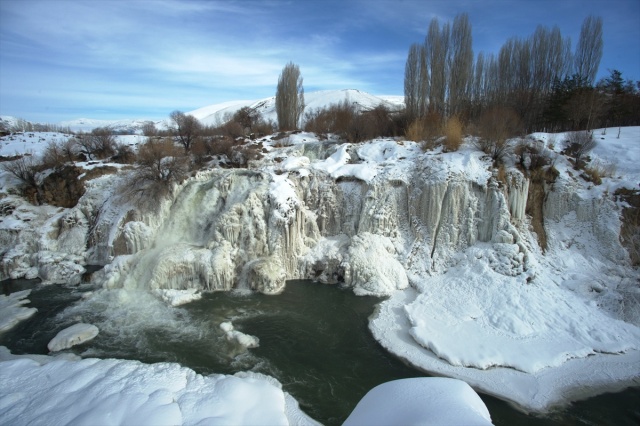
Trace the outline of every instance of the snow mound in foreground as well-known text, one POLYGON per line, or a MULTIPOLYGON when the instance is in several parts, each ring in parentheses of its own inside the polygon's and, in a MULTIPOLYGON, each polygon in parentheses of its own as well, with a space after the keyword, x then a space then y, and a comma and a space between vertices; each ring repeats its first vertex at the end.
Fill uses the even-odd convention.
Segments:
POLYGON ((42 424, 44 418, 47 424, 115 424, 170 425, 223 424, 248 425, 286 425, 291 424, 318 425, 301 411, 293 398, 282 390, 279 382, 270 377, 254 373, 239 373, 233 376, 225 375, 203 376, 175 363, 160 363, 149 365, 137 361, 86 359, 75 361, 56 359, 45 364, 26 357, 6 356, 6 348, 0 346, 0 386, 3 396, 0 406, 0 419, 3 424, 42 424))
POLYGON ((491 425, 491 418, 486 406, 472 388, 464 382, 459 380, 446 378, 410 378, 383 383, 369 391, 362 399, 345 422, 344 426, 359 425, 384 425, 399 424, 410 425, 414 424, 431 425, 463 424, 468 425, 491 425))

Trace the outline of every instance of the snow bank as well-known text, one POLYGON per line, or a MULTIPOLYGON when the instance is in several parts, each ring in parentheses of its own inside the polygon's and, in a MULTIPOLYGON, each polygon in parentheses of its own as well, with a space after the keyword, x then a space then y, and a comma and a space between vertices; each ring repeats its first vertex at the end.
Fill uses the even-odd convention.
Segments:
MULTIPOLYGON (((556 367, 573 358, 582 358, 602 352, 617 353, 640 348, 640 328, 608 316, 571 293, 536 280, 528 284, 523 276, 512 277, 492 268, 494 252, 488 248, 473 247, 467 250, 464 257, 445 274, 432 278, 420 288, 421 294, 405 307, 406 316, 412 325, 410 333, 416 341, 453 365, 485 369, 496 366, 513 368, 528 373, 535 373, 547 367, 556 367)), ((500 267, 508 262, 497 260, 500 267)))
POLYGON ((75 361, 57 359, 44 364, 28 357, 0 362, 0 386, 3 396, 0 406, 0 418, 3 424, 22 425, 33 424, 110 424, 167 425, 227 424, 242 425, 286 425, 290 424, 313 425, 318 424, 303 413, 292 398, 281 389, 281 385, 273 378, 255 373, 239 373, 234 376, 222 375, 201 376, 190 369, 171 363, 144 364, 137 361, 86 359, 75 361))
MULTIPOLYGON (((595 353, 583 358, 570 358, 557 367, 542 368, 533 373, 527 373, 511 368, 496 366, 485 370, 450 364, 417 342, 411 332, 412 325, 404 308, 418 299, 419 295, 413 288, 393 294, 389 299, 381 303, 370 321, 369 327, 374 337, 388 350, 418 369, 434 374, 461 379, 480 391, 514 403, 526 411, 544 412, 574 400, 586 398, 606 392, 615 392, 640 383, 640 373, 637 367, 640 363, 640 351, 632 350, 619 354, 595 353)), ((451 330, 441 329, 437 334, 449 333, 460 338, 460 347, 471 337, 472 348, 482 350, 478 357, 501 354, 499 332, 477 327, 478 336, 468 336, 474 330, 458 326, 455 321, 442 321, 442 327, 453 326, 451 330), (482 342, 483 337, 487 339, 486 344, 482 342), (461 328, 464 333, 457 333, 461 328)), ((446 286, 447 278, 454 279, 454 275, 444 275, 438 286, 440 290, 450 287, 452 291, 443 291, 432 297, 448 305, 462 303, 462 309, 470 305, 463 299, 468 296, 456 289, 461 283, 455 279, 446 286)), ((514 350, 519 350, 524 358, 521 362, 535 364, 536 355, 536 342, 511 335, 511 345, 506 352, 516 355, 514 350), (519 339, 522 345, 517 345, 519 339)), ((553 308, 575 301, 565 299, 553 304, 546 312, 552 313, 553 308)), ((471 314, 464 311, 459 322, 472 322, 471 314)), ((473 359, 473 353, 464 348, 458 353, 473 359)), ((496 292, 488 298, 501 296, 496 292)), ((514 311, 506 316, 517 316, 514 311)), ((499 317, 503 313, 493 312, 499 317)), ((572 309, 568 304, 564 309, 572 309)), ((618 333, 616 328, 611 335, 618 333)), ((595 309, 591 312, 597 314, 595 309)))
POLYGON ((48 343, 47 347, 52 352, 60 351, 83 343, 91 340, 97 336, 100 330, 95 326, 90 324, 78 323, 62 330, 48 343))
POLYGON ((372 426, 381 425, 468 425, 491 425, 491 418, 486 406, 472 388, 463 381, 445 378, 411 378, 388 382, 377 386, 371 390, 364 396, 344 423, 345 426, 367 425, 372 426))
POLYGON ((350 164, 351 160, 351 155, 349 154, 350 144, 343 144, 338 147, 335 153, 325 160, 313 163, 312 167, 318 170, 322 170, 326 172, 335 179, 343 177, 349 177, 356 178, 365 182, 369 182, 376 176, 377 172, 374 164, 350 164))
POLYGON ((32 290, 22 290, 24 291, 15 292, 8 295, 0 295, 0 333, 9 330, 19 322, 32 316, 37 312, 37 308, 29 308, 22 306, 31 302, 27 298, 32 290))

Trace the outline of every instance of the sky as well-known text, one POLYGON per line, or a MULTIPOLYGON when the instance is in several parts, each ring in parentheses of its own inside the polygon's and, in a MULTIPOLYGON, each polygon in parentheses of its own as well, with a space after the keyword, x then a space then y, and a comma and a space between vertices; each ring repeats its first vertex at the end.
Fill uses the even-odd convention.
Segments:
POLYGON ((278 75, 290 60, 299 66, 306 91, 356 88, 377 95, 403 95, 404 68, 410 44, 423 41, 431 18, 452 22, 457 13, 468 13, 472 29, 474 53, 497 53, 508 37, 529 37, 538 25, 559 27, 563 35, 570 37, 575 48, 584 18, 590 15, 602 16, 605 48, 597 79, 609 75, 608 70, 619 69, 625 79, 640 80, 640 0, 263 0, 213 1, 177 0, 0 0, 0 114, 23 118, 33 122, 52 123, 79 118, 108 119, 162 119, 174 110, 189 111, 208 105, 234 100, 256 100, 275 95, 278 75))

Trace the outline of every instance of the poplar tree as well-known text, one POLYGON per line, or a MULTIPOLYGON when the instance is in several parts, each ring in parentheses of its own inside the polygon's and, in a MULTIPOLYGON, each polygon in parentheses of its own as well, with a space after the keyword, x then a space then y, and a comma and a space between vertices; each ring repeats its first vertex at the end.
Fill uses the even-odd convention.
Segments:
POLYGON ((279 129, 282 131, 297 129, 304 107, 304 95, 303 82, 298 65, 294 64, 293 62, 289 62, 283 69, 279 77, 276 94, 276 111, 279 129))
POLYGON ((424 116, 427 110, 428 83, 428 72, 426 63, 425 50, 424 45, 415 43, 410 48, 405 67, 404 91, 406 110, 408 115, 409 123, 424 116))

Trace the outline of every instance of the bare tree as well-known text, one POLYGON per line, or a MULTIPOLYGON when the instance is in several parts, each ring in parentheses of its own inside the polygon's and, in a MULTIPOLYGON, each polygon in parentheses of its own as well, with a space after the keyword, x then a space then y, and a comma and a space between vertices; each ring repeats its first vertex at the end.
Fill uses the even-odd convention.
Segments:
POLYGON ((430 23, 425 42, 426 60, 428 65, 430 78, 429 83, 429 109, 438 113, 444 117, 446 107, 445 103, 447 90, 447 58, 449 49, 450 33, 449 23, 443 24, 442 30, 436 17, 430 23))
POLYGON ((463 109, 469 105, 470 90, 472 78, 473 58, 471 26, 468 19, 467 13, 455 16, 451 33, 451 49, 449 71, 449 97, 448 101, 449 105, 448 112, 449 116, 461 115, 463 109))
POLYGON ((143 124, 142 128, 142 132, 144 136, 148 137, 152 137, 157 135, 157 129, 155 125, 152 121, 147 121, 143 124))
POLYGON ((188 172, 188 167, 187 160, 180 148, 176 146, 171 138, 166 138, 161 140, 151 139, 139 147, 137 159, 138 166, 135 172, 133 173, 131 182, 129 182, 127 190, 130 194, 142 194, 151 197, 155 197, 164 196, 169 190, 172 183, 179 182, 185 178, 188 172))
POLYGON ((575 72, 589 85, 593 85, 603 53, 603 42, 602 38, 603 34, 601 17, 588 16, 583 22, 580 35, 574 56, 575 58, 575 72))
POLYGON ((409 123, 426 115, 427 108, 428 90, 428 72, 426 65, 425 46, 418 43, 411 45, 405 67, 404 91, 405 103, 409 123))
POLYGON ((88 134, 79 135, 76 140, 76 144, 78 151, 86 156, 90 160, 96 158, 101 159, 109 157, 115 154, 116 150, 116 140, 110 128, 105 127, 101 127, 92 130, 92 132, 88 134))
POLYGON ((191 115, 188 115, 180 111, 175 111, 170 114, 170 118, 172 122, 174 135, 177 137, 178 141, 183 147, 186 153, 188 152, 195 141, 200 135, 202 131, 202 125, 196 118, 191 115))
POLYGON ((276 94, 276 110, 279 128, 283 131, 297 129, 299 125, 300 118, 304 110, 304 95, 303 82, 298 65, 294 64, 293 62, 289 62, 283 69, 279 77, 276 94))

